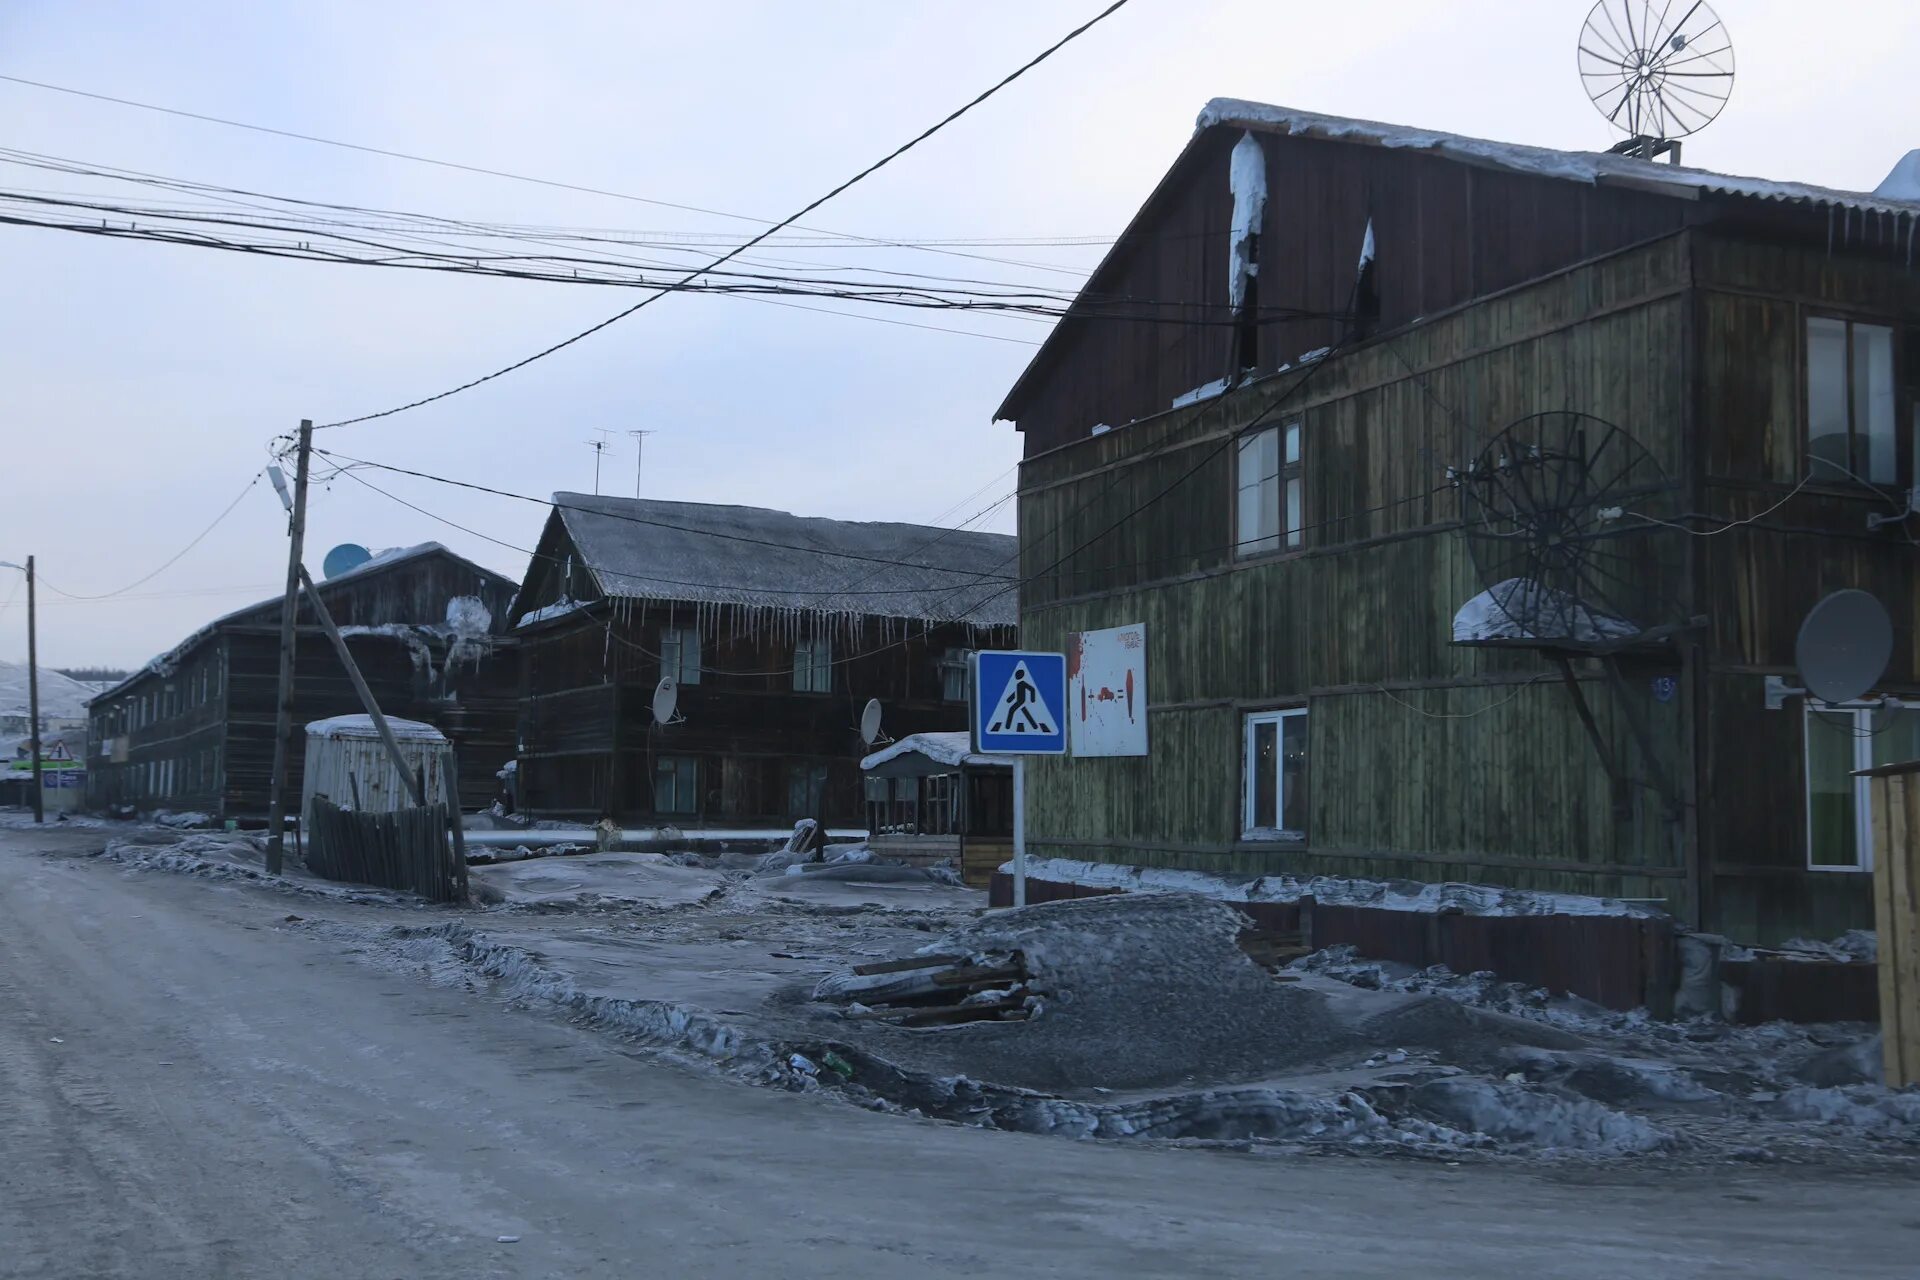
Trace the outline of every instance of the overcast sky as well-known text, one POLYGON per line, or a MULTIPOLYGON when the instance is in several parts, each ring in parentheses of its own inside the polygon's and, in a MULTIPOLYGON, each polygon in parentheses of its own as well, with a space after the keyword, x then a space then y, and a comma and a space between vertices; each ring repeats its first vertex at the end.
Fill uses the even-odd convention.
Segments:
MULTIPOLYGON (((0 5, 0 73, 401 151, 741 214, 783 217, 951 110, 1101 7, 1092 0, 933 0, 736 4, 421 2, 287 4, 10 1, 0 5)), ((0 226, 0 560, 37 553, 45 581, 81 595, 125 588, 186 545, 265 462, 267 441, 305 416, 325 421, 413 400, 512 361, 631 303, 629 291, 300 263, 0 226)), ((1016 318, 871 312, 993 337, 927 331, 728 298, 679 295, 504 380, 400 416, 322 435, 338 450, 536 495, 592 488, 596 429, 614 432, 602 487, 631 493, 634 428, 647 428, 648 495, 778 507, 815 515, 955 523, 1012 490, 1018 439, 990 415, 1046 329, 1016 318)), ((1579 90, 1573 45, 1588 5, 1550 0, 1136 1, 984 107, 808 219, 808 225, 898 240, 1112 236, 1176 155, 1208 97, 1233 96, 1544 145, 1599 150, 1614 139, 1579 90)), ((311 199, 501 221, 653 231, 752 234, 753 225, 265 136, 0 82, 0 146, 311 199)), ((1731 106, 1685 153, 1699 166, 1869 190, 1920 137, 1911 91, 1920 12, 1909 0, 1719 0, 1740 64, 1731 106)), ((86 604, 41 591, 40 656, 48 666, 139 663, 216 614, 274 593, 285 573, 284 515, 263 480, 199 547, 136 591, 86 604)), ((434 540, 518 578, 526 558, 341 481, 314 497, 309 562, 344 540, 382 547, 434 540)), ((1058 284, 1097 261, 1097 247, 982 248, 1033 265, 1015 268, 921 251, 854 247, 780 253, 785 259, 1058 284)), ((537 536, 542 508, 389 476, 379 483, 424 508, 523 548, 537 536)), ((0 657, 25 656, 24 608, 20 596, 0 612, 0 657)), ((0 164, 0 188, 83 188, 43 172, 0 164)), ((980 527, 1012 529, 1010 502, 980 527)), ((0 569, 0 603, 20 577, 0 569)))

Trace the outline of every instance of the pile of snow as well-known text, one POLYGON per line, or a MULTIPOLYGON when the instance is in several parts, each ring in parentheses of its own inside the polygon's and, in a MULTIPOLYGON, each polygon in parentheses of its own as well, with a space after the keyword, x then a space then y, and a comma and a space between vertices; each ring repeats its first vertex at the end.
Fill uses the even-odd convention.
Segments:
POLYGON ((1454 616, 1452 631, 1454 643, 1481 643, 1498 640, 1564 640, 1591 643, 1634 636, 1642 629, 1630 622, 1601 613, 1563 592, 1527 578, 1509 578, 1469 599, 1454 616))
POLYGON ((1874 194, 1880 197, 1920 203, 1920 149, 1915 149, 1906 154, 1875 189, 1874 194))
MULTIPOLYGON (((1135 891, 1189 893, 1226 902, 1291 903, 1309 897, 1328 905, 1424 913, 1445 911, 1477 916, 1524 916, 1555 915, 1652 917, 1665 914, 1657 905, 1635 901, 1451 882, 1378 881, 1332 877, 1298 877, 1280 875, 1251 878, 1224 877, 1198 871, 1144 867, 1061 858, 1028 859, 1027 875, 1033 879, 1091 887, 1135 891)), ((1011 862, 999 869, 1011 873, 1011 862)))

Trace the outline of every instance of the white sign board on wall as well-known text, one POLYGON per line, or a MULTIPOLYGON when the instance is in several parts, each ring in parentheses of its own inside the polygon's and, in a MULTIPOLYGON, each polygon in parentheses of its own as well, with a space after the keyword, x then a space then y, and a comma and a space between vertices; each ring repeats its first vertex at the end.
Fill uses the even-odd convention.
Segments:
POLYGON ((1086 757, 1141 756, 1148 754, 1146 644, 1146 628, 1144 623, 1074 634, 1070 639, 1067 657, 1070 746, 1073 755, 1086 757))

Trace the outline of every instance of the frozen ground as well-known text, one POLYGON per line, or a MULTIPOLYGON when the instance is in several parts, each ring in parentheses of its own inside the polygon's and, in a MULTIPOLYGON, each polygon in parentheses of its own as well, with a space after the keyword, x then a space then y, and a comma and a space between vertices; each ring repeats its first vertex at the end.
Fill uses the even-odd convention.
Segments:
MULTIPOLYGON (((826 1088, 747 1089, 596 1029, 589 1009, 563 1020, 462 960, 409 961, 368 953, 361 941, 464 918, 475 929, 540 923, 532 910, 455 913, 289 895, 249 880, 155 873, 96 857, 97 833, 0 833, 0 1169, 0 1275, 198 1280, 211 1276, 684 1277, 1274 1276, 1474 1278, 1911 1276, 1916 1230, 1910 1177, 1853 1178, 1795 1165, 1720 1165, 1702 1173, 1663 1162, 1504 1168, 1484 1162, 1264 1159, 1165 1149, 1166 1144, 1059 1141, 869 1112, 835 1102, 826 1088)), ((834 918, 796 911, 785 928, 830 940, 834 918)), ((750 972, 767 941, 742 938, 735 963, 750 972)), ((924 931, 889 919, 886 946, 924 931)), ((864 940, 867 913, 842 913, 864 940)), ((662 909, 662 921, 708 908, 662 909)))
MULTIPOLYGON (((1655 1160, 1679 1165, 1792 1162, 1875 1170, 1912 1168, 1920 1156, 1920 1093, 1881 1090, 1871 1027, 1730 1026, 1710 1021, 1659 1023, 1475 976, 1408 971, 1329 949, 1272 976, 1237 947, 1241 918, 1226 905, 1195 896, 1149 893, 1079 900, 987 914, 982 895, 904 868, 850 862, 808 870, 781 856, 612 853, 530 859, 473 868, 477 910, 429 909, 402 895, 317 882, 297 870, 276 890, 313 901, 298 925, 388 968, 562 1012, 618 1037, 754 1082, 831 1095, 872 1110, 910 1112, 976 1126, 1036 1133, 1509 1160, 1655 1160), (1032 1018, 914 1030, 871 1018, 849 986, 851 966, 920 953, 967 956, 988 967, 1018 953, 1032 976, 1032 1018), (387 908, 374 919, 325 912, 324 903, 387 908)), ((266 884, 251 839, 152 833, 108 843, 107 859, 239 884, 266 884)))

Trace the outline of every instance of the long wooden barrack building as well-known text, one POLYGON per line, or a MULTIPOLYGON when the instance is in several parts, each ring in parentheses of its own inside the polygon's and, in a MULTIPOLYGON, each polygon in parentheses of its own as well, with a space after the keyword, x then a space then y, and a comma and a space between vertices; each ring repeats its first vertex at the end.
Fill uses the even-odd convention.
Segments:
MULTIPOLYGON (((213 819, 260 820, 267 816, 278 683, 279 630, 282 601, 275 598, 223 615, 89 703, 88 804, 96 810, 123 812, 199 812, 213 819)), ((508 638, 495 634, 515 591, 515 583, 434 543, 384 553, 317 586, 385 713, 432 724, 446 734, 458 752, 460 801, 465 808, 483 808, 495 794, 495 773, 512 757, 517 679, 508 638)), ((308 722, 363 710, 346 672, 303 595, 298 619, 289 792, 298 797, 308 722)))
POLYGON ((521 655, 523 697, 518 772, 518 804, 533 816, 659 824, 763 827, 813 817, 840 826, 862 821, 859 721, 869 699, 881 701, 885 733, 895 735, 965 728, 967 651, 1013 642, 1017 544, 1007 535, 899 524, 810 518, 757 508, 558 493, 511 618, 521 655), (654 699, 663 678, 677 685, 676 709, 664 724, 654 718, 654 699))

